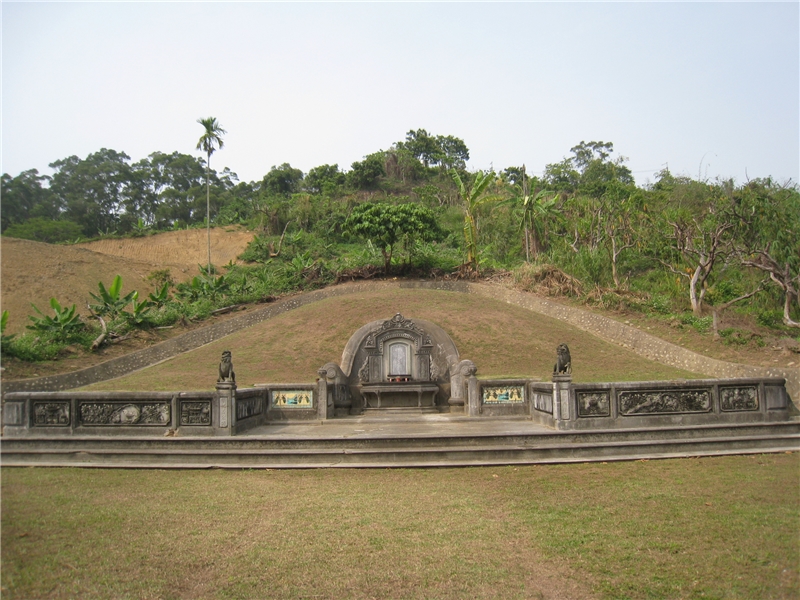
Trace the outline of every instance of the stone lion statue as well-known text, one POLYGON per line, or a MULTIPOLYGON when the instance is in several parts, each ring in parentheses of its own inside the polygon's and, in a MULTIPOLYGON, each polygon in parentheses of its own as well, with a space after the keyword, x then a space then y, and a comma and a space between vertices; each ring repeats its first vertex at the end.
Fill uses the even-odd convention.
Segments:
POLYGON ((222 357, 219 366, 219 375, 218 382, 228 382, 235 383, 235 371, 234 373, 231 357, 231 352, 227 350, 222 353, 222 357))
POLYGON ((571 357, 569 349, 566 344, 563 343, 558 345, 557 350, 557 361, 554 367, 554 374, 571 374, 572 370, 571 365, 571 357))

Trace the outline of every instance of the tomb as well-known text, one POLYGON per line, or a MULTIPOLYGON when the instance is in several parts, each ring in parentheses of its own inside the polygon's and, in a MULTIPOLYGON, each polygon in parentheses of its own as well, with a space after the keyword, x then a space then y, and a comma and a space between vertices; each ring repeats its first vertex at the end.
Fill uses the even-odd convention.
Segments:
POLYGON ((451 398, 451 372, 459 363, 457 349, 448 334, 435 324, 420 320, 411 321, 398 312, 394 317, 369 323, 358 330, 349 340, 342 355, 341 368, 342 379, 346 381, 346 393, 350 399, 334 399, 336 414, 359 414, 366 411, 381 411, 402 409, 423 412, 446 412, 463 410, 463 399, 451 398))

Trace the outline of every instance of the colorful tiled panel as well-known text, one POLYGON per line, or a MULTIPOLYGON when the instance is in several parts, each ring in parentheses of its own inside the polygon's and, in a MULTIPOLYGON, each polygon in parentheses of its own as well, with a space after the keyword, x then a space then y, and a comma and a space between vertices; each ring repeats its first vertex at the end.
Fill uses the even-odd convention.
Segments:
POLYGON ((274 408, 313 408, 313 390, 276 390, 271 392, 271 406, 274 408))
POLYGON ((483 404, 490 404, 524 403, 524 390, 523 386, 498 386, 488 387, 483 387, 483 404))

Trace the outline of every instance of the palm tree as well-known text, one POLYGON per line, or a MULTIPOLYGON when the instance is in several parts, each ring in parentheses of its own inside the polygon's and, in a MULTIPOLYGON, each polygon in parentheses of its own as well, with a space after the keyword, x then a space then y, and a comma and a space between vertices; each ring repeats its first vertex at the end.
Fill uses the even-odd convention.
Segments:
POLYGON ((450 173, 462 202, 464 213, 464 231, 467 250, 467 264, 473 271, 478 272, 478 235, 477 212, 480 206, 487 203, 499 201, 499 197, 495 195, 486 195, 486 189, 494 180, 494 173, 478 171, 470 187, 465 184, 456 170, 451 168, 450 173))
POLYGON ((199 139, 196 149, 201 149, 207 153, 206 176, 207 198, 207 214, 206 218, 207 224, 208 273, 211 273, 210 227, 210 186, 209 182, 210 166, 210 157, 217 148, 222 149, 224 145, 223 140, 221 136, 227 132, 223 129, 214 117, 204 118, 199 119, 196 121, 205 128, 205 132, 199 139))

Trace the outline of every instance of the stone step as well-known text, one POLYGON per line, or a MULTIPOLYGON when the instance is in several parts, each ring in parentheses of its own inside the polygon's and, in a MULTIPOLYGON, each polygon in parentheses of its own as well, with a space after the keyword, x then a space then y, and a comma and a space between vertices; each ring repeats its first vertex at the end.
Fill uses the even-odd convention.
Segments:
POLYGON ((583 443, 537 444, 502 443, 498 444, 416 447, 403 445, 403 440, 396 440, 392 447, 355 447, 323 448, 319 447, 269 448, 241 444, 238 448, 224 447, 175 446, 158 448, 120 444, 115 448, 90 448, 75 440, 75 444, 63 444, 58 448, 27 447, 23 444, 2 445, 2 466, 73 466, 175 468, 300 468, 341 466, 358 467, 399 467, 528 464, 562 462, 624 460, 796 451, 800 450, 800 434, 719 436, 689 439, 589 441, 583 443))

